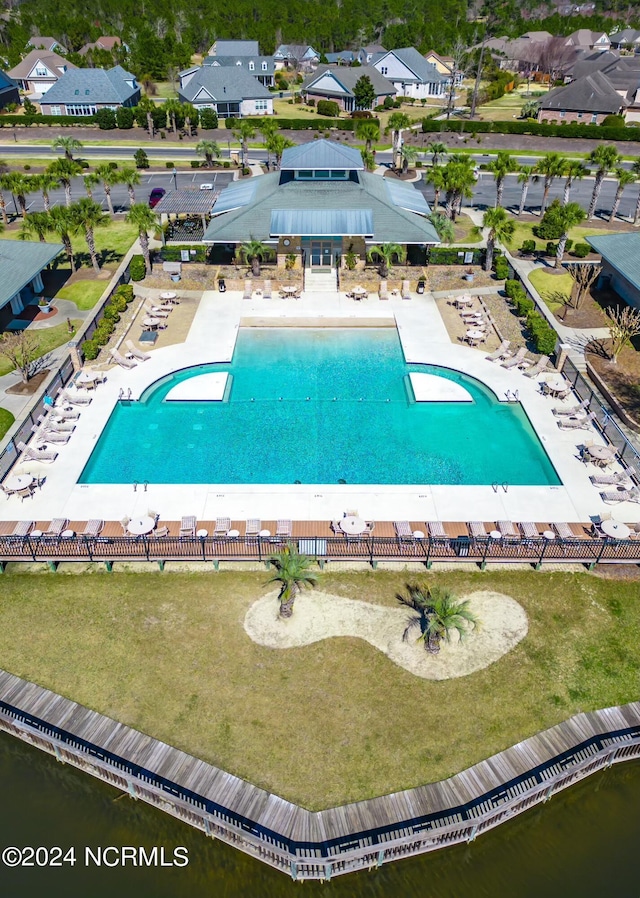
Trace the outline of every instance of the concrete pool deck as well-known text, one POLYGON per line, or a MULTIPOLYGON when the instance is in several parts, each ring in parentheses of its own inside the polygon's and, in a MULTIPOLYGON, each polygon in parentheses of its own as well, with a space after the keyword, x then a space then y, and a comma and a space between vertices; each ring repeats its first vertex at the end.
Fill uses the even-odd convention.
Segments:
POLYGON ((331 520, 341 516, 346 508, 355 507, 367 520, 441 520, 588 521, 591 516, 605 511, 626 522, 640 521, 640 505, 627 502, 614 506, 604 504, 588 476, 596 471, 579 460, 578 447, 586 441, 604 442, 593 430, 561 431, 550 410, 559 403, 541 395, 537 380, 487 361, 484 351, 451 343, 433 298, 429 294, 385 301, 369 300, 358 304, 341 294, 304 295, 297 300, 255 298, 243 301, 241 293, 204 292, 185 342, 152 351, 151 358, 131 369, 107 368, 107 381, 98 387, 89 406, 83 410, 68 444, 55 447, 59 454, 54 463, 22 462, 15 469, 46 475, 46 483, 31 499, 21 503, 17 495, 0 504, 0 520, 68 518, 118 520, 127 515, 145 514, 151 506, 166 520, 177 520, 189 514, 208 521, 217 517, 310 520, 331 520), (329 321, 344 326, 397 326, 406 362, 432 364, 459 370, 481 381, 503 402, 515 391, 561 480, 558 486, 514 486, 497 484, 477 486, 293 484, 242 485, 206 484, 149 484, 134 491, 133 484, 78 484, 78 479, 122 392, 136 401, 153 383, 177 370, 213 362, 231 362, 239 328, 248 321, 280 326, 283 322, 320 326, 329 321))

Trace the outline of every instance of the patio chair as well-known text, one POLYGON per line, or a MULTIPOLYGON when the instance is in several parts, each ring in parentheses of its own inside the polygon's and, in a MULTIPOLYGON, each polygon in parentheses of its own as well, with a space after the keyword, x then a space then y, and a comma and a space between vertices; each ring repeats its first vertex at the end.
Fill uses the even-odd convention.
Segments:
POLYGON ((550 361, 549 357, 543 354, 538 360, 535 365, 528 370, 524 372, 525 376, 532 378, 536 377, 539 374, 546 369, 550 361))
POLYGON ((277 521, 276 530, 276 537, 282 537, 286 538, 292 536, 292 521, 288 519, 282 519, 277 521))
POLYGON ((403 280, 401 288, 401 295, 403 299, 411 299, 410 292, 410 287, 409 280, 403 280))
POLYGON ((595 417, 595 413, 590 413, 582 418, 575 418, 561 419, 556 423, 560 429, 566 430, 589 429, 595 417))
POLYGON ((388 286, 386 280, 381 280, 378 291, 379 299, 382 300, 388 300, 389 296, 388 295, 388 286))
POLYGON ((223 537, 227 536, 228 532, 231 528, 231 520, 227 516, 222 518, 217 518, 216 521, 213 537, 223 537))
POLYGON ((52 409, 49 418, 57 423, 61 423, 73 420, 77 421, 80 417, 80 413, 77 409, 71 410, 65 410, 57 407, 52 409))
POLYGON ((521 532, 523 538, 528 539, 539 539, 539 533, 535 523, 531 522, 520 522, 518 526, 521 532))
POLYGON ((263 298, 268 299, 272 299, 272 284, 270 279, 265 279, 263 287, 263 298))
POLYGON ((13 531, 11 532, 10 536, 20 537, 24 538, 28 536, 34 526, 34 521, 20 521, 15 524, 13 531))
POLYGON ((151 354, 139 349, 135 346, 131 340, 126 340, 125 345, 128 351, 127 355, 141 361, 145 361, 151 358, 151 354))
POLYGON ((472 521, 467 524, 469 534, 473 539, 477 539, 488 538, 489 535, 486 530, 483 522, 476 521, 472 521))
POLYGON ((575 539, 576 537, 574 533, 568 523, 564 522, 556 522, 551 525, 553 529, 557 535, 560 540, 575 539))
POLYGON ((245 279, 244 286, 243 299, 252 299, 252 281, 248 279, 245 279))
POLYGON ((631 466, 624 470, 611 474, 591 475, 590 479, 593 485, 613 485, 629 483, 631 485, 632 481, 632 477, 635 473, 635 468, 631 466))
POLYGON ((608 504, 617 504, 621 502, 628 501, 640 503, 640 490, 636 487, 631 489, 603 492, 600 494, 603 501, 608 504))
POLYGON ((359 517, 359 513, 357 509, 347 509, 344 513, 345 518, 346 517, 359 517))
POLYGON ((502 537, 517 538, 518 535, 512 522, 503 520, 496 522, 497 528, 501 533, 502 537))
POLYGON ((134 359, 128 359, 121 355, 119 351, 115 349, 110 349, 109 354, 115 362, 119 365, 124 368, 129 369, 136 367, 137 363, 134 359))
POLYGON ((400 543, 407 542, 414 542, 415 540, 409 521, 395 521, 394 526, 397 538, 400 543))
POLYGON ((154 305, 151 300, 147 300, 144 305, 144 310, 154 317, 161 318, 168 318, 169 313, 172 309, 172 307, 158 306, 154 305))
POLYGON ((104 526, 104 521, 99 519, 90 519, 87 523, 81 535, 91 537, 98 537, 104 526))
POLYGON ((449 537, 445 530, 442 522, 436 521, 434 522, 426 522, 428 533, 431 538, 444 538, 449 537))
POLYGON ((67 527, 69 522, 68 519, 59 518, 51 520, 48 528, 43 535, 53 537, 60 537, 62 533, 67 527))
POLYGON ((510 352, 509 348, 511 341, 509 340, 502 340, 500 346, 493 352, 485 356, 486 360, 493 361, 501 361, 509 356, 510 352))
POLYGON ((38 461, 46 463, 52 463, 57 458, 58 453, 52 450, 40 449, 39 450, 28 446, 22 441, 18 441, 17 444, 18 449, 22 455, 23 460, 28 461, 38 461))
POLYGON ((121 526, 122 530, 124 536, 129 536, 128 526, 131 520, 130 516, 124 516, 120 521, 121 526))
POLYGON ((339 521, 335 520, 330 523, 331 529, 335 535, 344 535, 344 532, 341 527, 339 521))
POLYGON ((66 444, 69 440, 70 435, 67 433, 62 433, 49 430, 44 430, 35 426, 31 428, 35 434, 35 439, 37 444, 55 443, 56 444, 66 444))
POLYGON ((188 537, 195 538, 196 528, 196 516, 183 516, 181 522, 179 533, 179 538, 188 537))
POLYGON ((163 526, 163 527, 155 529, 151 534, 151 538, 165 538, 169 536, 169 529, 167 526, 163 526))
POLYGON ((559 407, 552 409, 552 414, 557 417, 574 417, 580 415, 581 412, 585 412, 589 405, 589 399, 586 399, 577 405, 569 407, 559 407))
POLYGON ((92 401, 92 397, 77 393, 71 394, 66 391, 62 391, 58 400, 57 399, 56 405, 61 404, 68 404, 74 406, 84 406, 89 405, 92 401))
POLYGON ((153 510, 149 509, 147 512, 147 516, 151 517, 153 519, 154 523, 154 527, 156 526, 159 520, 160 515, 156 512, 153 510))
POLYGON ((258 519, 247 519, 245 525, 245 536, 247 537, 254 538, 258 537, 261 529, 261 521, 258 519))
POLYGON ((501 366, 506 369, 510 369, 515 367, 519 367, 525 362, 525 358, 527 351, 526 347, 520 347, 515 355, 502 362, 501 366))
POLYGON ((15 491, 14 494, 20 497, 22 502, 26 498, 32 498, 35 490, 35 484, 33 482, 26 487, 15 491))

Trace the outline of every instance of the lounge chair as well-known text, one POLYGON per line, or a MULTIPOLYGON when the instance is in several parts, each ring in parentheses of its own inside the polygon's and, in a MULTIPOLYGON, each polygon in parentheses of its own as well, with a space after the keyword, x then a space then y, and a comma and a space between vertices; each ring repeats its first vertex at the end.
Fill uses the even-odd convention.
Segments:
POLYGON ((401 288, 401 295, 403 299, 411 299, 410 292, 410 287, 409 280, 403 280, 401 288))
POLYGON ((535 365, 528 370, 524 372, 525 376, 532 378, 536 377, 539 374, 547 367, 550 361, 549 357, 543 354, 538 360, 535 365))
POLYGON ((252 299, 252 281, 248 279, 245 279, 244 286, 243 299, 252 299))
POLYGON ((282 519, 277 521, 276 532, 276 537, 291 537, 292 533, 292 521, 288 519, 282 519))
POLYGON ((10 535, 11 536, 26 538, 34 527, 34 521, 18 521, 15 525, 13 530, 10 535))
POLYGON ((196 516, 183 516, 181 522, 179 533, 179 537, 190 537, 195 538, 196 528, 196 516))
POLYGON ((556 423, 560 429, 566 430, 589 429, 595 417, 595 413, 590 413, 582 418, 575 418, 561 419, 556 423))
POLYGON ((98 537, 104 526, 104 521, 99 519, 90 519, 87 523, 81 535, 89 537, 98 537))
POLYGON ((382 280, 380 283, 378 293, 380 300, 389 300, 388 291, 388 286, 386 280, 382 280))
POLYGON ((77 393, 71 394, 66 391, 62 391, 59 398, 56 403, 61 405, 68 404, 74 406, 84 406, 89 405, 92 401, 92 397, 77 393))
POLYGON ((577 405, 569 407, 559 407, 552 409, 552 414, 557 417, 570 417, 579 416, 581 412, 585 412, 589 405, 590 399, 586 399, 577 405))
POLYGON ((147 300, 145 304, 144 309, 154 317, 163 318, 168 318, 168 316, 173 307, 171 306, 155 306, 151 300, 147 300))
POLYGON ((437 521, 435 522, 427 522, 427 528, 430 538, 447 538, 448 536, 443 526, 442 522, 437 521))
POLYGON ((472 521, 468 523, 468 530, 470 535, 473 539, 484 538, 488 538, 489 535, 486 530, 483 522, 476 521, 472 521))
POLYGON ((60 537, 62 533, 68 526, 68 519, 59 518, 51 520, 48 529, 44 532, 43 536, 60 537))
POLYGON ((518 525, 522 535, 526 539, 539 539, 539 533, 535 523, 531 522, 520 522, 518 525))
POLYGON ((590 479, 593 485, 615 485, 619 484, 632 483, 632 477, 635 473, 635 468, 630 466, 623 471, 605 475, 591 475, 590 479))
POLYGON ((49 419, 58 423, 63 423, 69 421, 77 421, 80 416, 80 412, 76 410, 66 410, 55 406, 50 413, 49 419))
POLYGON ((70 422, 56 421, 53 417, 45 418, 42 414, 36 418, 43 432, 52 431, 58 433, 64 433, 71 434, 75 429, 76 425, 70 422))
POLYGON ((630 501, 640 503, 640 490, 636 487, 631 489, 603 492, 600 494, 603 501, 608 504, 615 504, 626 501, 630 501))
POLYGON ((217 517, 216 521, 214 533, 214 537, 222 537, 227 536, 228 532, 231 528, 231 522, 230 518, 226 517, 218 518, 217 517))
POLYGON ((115 349, 110 349, 109 354, 115 362, 123 368, 130 369, 136 366, 137 362, 133 359, 129 359, 121 355, 119 351, 115 349))
POLYGON ((57 458, 58 453, 52 450, 39 449, 35 449, 26 445, 24 442, 18 440, 17 447, 25 461, 38 461, 46 463, 52 463, 57 458))
POLYGON ((131 340, 126 340, 125 345, 128 351, 127 355, 141 361, 145 361, 151 358, 151 354, 139 349, 135 346, 131 340))
POLYGON ((270 279, 266 279, 264 282, 263 291, 263 298, 268 299, 272 299, 272 284, 270 279))
POLYGON ((564 522, 557 522, 552 524, 553 529, 561 540, 574 539, 576 538, 576 536, 570 527, 568 523, 564 522))
POLYGON ((496 522, 497 528, 500 532, 503 537, 519 537, 512 522, 508 521, 501 520, 496 522))
POLYGON ((413 532, 408 521, 395 521, 394 526, 397 538, 401 542, 414 542, 413 532))
POLYGON ((34 426, 32 429, 36 435, 35 438, 37 444, 55 443, 56 444, 66 444, 69 440, 70 434, 57 432, 50 430, 45 430, 34 426))
POLYGON ((253 538, 258 537, 261 530, 261 521, 258 519, 247 519, 245 526, 245 536, 253 538))
POLYGON ((520 347, 515 355, 500 364, 506 369, 510 369, 514 367, 519 367, 525 363, 525 358, 527 351, 526 347, 520 347))
POLYGON ((501 361, 509 356, 510 352, 509 348, 511 341, 509 340, 502 340, 500 346, 493 352, 487 355, 485 358, 490 361, 501 361))

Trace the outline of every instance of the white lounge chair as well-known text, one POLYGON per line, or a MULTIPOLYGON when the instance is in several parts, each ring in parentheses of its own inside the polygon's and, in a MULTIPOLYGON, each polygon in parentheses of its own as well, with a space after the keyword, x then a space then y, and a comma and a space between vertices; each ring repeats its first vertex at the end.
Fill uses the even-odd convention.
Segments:
POLYGON ((151 354, 139 349, 135 346, 131 340, 126 340, 125 345, 128 351, 126 356, 130 356, 138 360, 143 361, 149 360, 151 358, 151 354))
POLYGON ((543 354, 538 360, 535 365, 528 370, 524 372, 525 376, 532 378, 536 377, 539 374, 547 367, 550 361, 549 357, 543 354))
POLYGON ((231 528, 231 522, 230 518, 226 517, 216 518, 216 522, 214 532, 214 537, 222 537, 226 536, 228 532, 231 528))
POLYGON ((476 521, 472 521, 468 523, 468 530, 471 537, 475 539, 482 538, 488 538, 488 534, 486 530, 483 522, 476 521))
POLYGON ((252 295, 252 281, 248 279, 245 279, 244 286, 243 299, 251 299, 252 295))
POLYGON ((54 419, 52 416, 46 418, 40 414, 37 419, 39 425, 44 432, 51 431, 58 433, 62 433, 71 434, 75 429, 76 425, 70 422, 66 422, 54 419))
POLYGON ((133 359, 129 359, 122 356, 118 350, 114 349, 110 349, 109 352, 110 355, 115 362, 123 368, 130 369, 136 366, 137 362, 133 359))
POLYGON ((410 287, 409 280, 403 280, 401 287, 401 295, 403 299, 411 299, 410 291, 410 287))
POLYGON ((501 363, 503 368, 508 369, 515 367, 519 367, 525 363, 525 358, 527 351, 526 347, 520 347, 517 352, 516 355, 511 357, 501 363))
POLYGON ((24 461, 38 461, 46 463, 52 463, 57 458, 58 453, 52 450, 40 449, 36 449, 28 446, 23 442, 19 440, 17 447, 21 454, 24 461))
POLYGON ((510 351, 509 349, 511 341, 509 340, 502 340, 500 346, 493 352, 484 357, 490 361, 501 361, 510 356, 510 351))
POLYGON ((34 521, 20 521, 15 524, 13 531, 10 536, 22 537, 23 538, 28 536, 34 526, 34 521))
POLYGON ((179 533, 179 537, 191 537, 195 538, 196 528, 196 516, 183 516, 181 522, 179 533))
POLYGON ((604 492, 600 494, 603 501, 608 504, 617 504, 626 501, 630 501, 640 503, 640 490, 636 487, 628 490, 619 490, 604 492))
POLYGON ((571 529, 568 523, 564 522, 557 522, 552 524, 553 529, 561 540, 571 539, 575 539, 577 537, 571 529))
POLYGON ((69 421, 76 421, 80 418, 80 413, 77 409, 71 410, 66 410, 59 407, 55 407, 50 411, 49 419, 58 423, 63 423, 69 421))
POLYGON ((503 537, 516 537, 519 535, 516 531, 512 522, 508 521, 501 520, 496 522, 497 528, 500 532, 503 537))
POLYGON ((586 399, 577 405, 569 407, 559 407, 552 409, 552 414, 557 417, 570 417, 579 416, 581 412, 585 412, 589 405, 590 399, 586 399))
POLYGON ((380 283, 378 293, 380 300, 389 300, 388 291, 388 285, 386 280, 382 280, 380 283))
POLYGON ((277 521, 276 532, 276 537, 290 537, 292 534, 292 521, 288 519, 282 519, 277 521))
POLYGON ((397 538, 400 543, 407 542, 414 542, 415 540, 409 521, 395 521, 394 526, 397 538))
POLYGON ((247 519, 245 527, 245 536, 253 538, 258 537, 261 529, 261 523, 260 519, 247 519))
POLYGON ((539 539, 539 533, 535 523, 531 522, 520 522, 518 526, 524 539, 539 539))
POLYGON ((84 406, 88 405, 92 402, 92 398, 83 394, 77 393, 71 394, 67 391, 63 391, 56 402, 56 406, 68 404, 74 406, 84 406))
POLYGON ((48 528, 43 535, 48 536, 59 537, 69 524, 68 519, 53 519, 50 523, 48 528))
POLYGON ((635 473, 635 468, 631 466, 625 470, 620 472, 616 472, 612 474, 592 475, 589 477, 593 485, 612 485, 628 483, 632 484, 632 477, 635 473))
POLYGON ((270 279, 265 279, 263 289, 263 298, 268 299, 272 299, 272 284, 270 279))
POLYGON ((151 300, 147 300, 144 307, 146 311, 155 317, 168 318, 169 313, 173 310, 173 306, 156 305, 155 306, 151 300))
POLYGON ((83 536, 93 537, 97 537, 103 529, 104 525, 104 521, 97 519, 90 519, 87 523, 82 533, 83 536))
POLYGON ((566 430, 589 429, 595 417, 595 413, 590 413, 582 418, 575 418, 561 419, 556 423, 560 429, 566 430))
POLYGON ((55 443, 56 444, 66 444, 69 440, 70 434, 57 432, 50 430, 45 430, 34 426, 32 429, 35 434, 35 440, 37 444, 55 443))
POLYGON ((441 521, 437 521, 433 522, 427 522, 427 528, 429 536, 433 538, 447 538, 448 536, 441 521))

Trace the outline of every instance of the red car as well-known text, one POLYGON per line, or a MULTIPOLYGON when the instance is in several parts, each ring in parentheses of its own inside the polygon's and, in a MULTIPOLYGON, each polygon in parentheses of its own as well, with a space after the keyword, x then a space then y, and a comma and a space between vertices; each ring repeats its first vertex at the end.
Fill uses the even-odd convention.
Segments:
POLYGON ((158 204, 167 191, 163 188, 157 187, 152 189, 149 198, 148 203, 150 208, 154 208, 158 204))

